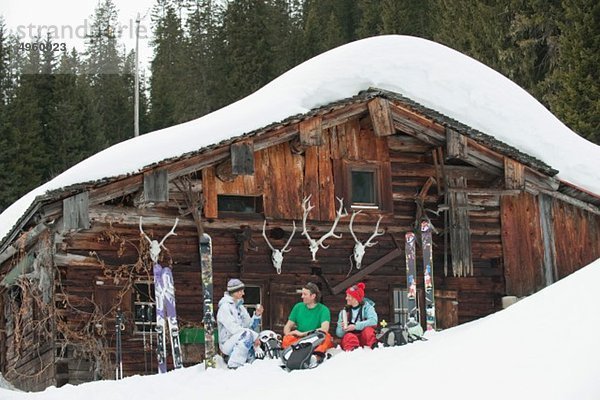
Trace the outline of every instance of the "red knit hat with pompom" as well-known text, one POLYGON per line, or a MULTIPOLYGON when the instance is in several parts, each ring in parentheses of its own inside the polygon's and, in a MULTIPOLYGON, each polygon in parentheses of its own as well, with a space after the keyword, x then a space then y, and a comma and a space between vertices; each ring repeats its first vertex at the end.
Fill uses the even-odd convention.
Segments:
POLYGON ((364 283, 360 282, 350 287, 346 290, 346 294, 347 294, 355 298, 359 303, 363 301, 365 295, 364 291, 365 287, 364 283))

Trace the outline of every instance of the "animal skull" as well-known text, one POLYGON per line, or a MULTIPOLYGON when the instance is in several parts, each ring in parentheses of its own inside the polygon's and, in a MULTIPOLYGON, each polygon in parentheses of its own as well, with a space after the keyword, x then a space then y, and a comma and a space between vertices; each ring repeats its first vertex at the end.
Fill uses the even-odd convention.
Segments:
POLYGON ((265 232, 266 224, 266 219, 263 224, 263 229, 262 233, 265 240, 272 251, 271 259, 273 265, 276 270, 277 274, 280 274, 284 255, 283 253, 289 252, 292 249, 288 247, 296 231, 295 221, 293 221, 293 231, 285 245, 281 250, 274 248, 269 241, 267 237, 265 232))
POLYGON ((151 260, 156 264, 158 261, 161 250, 161 248, 166 249, 166 248, 163 244, 168 237, 172 235, 178 235, 174 232, 178 222, 178 218, 175 219, 174 225, 170 232, 165 235, 161 241, 153 240, 148 237, 143 230, 142 225, 142 217, 140 216, 139 224, 139 228, 141 233, 146 239, 149 243, 150 247, 149 251, 151 260))
POLYGON ((383 217, 380 215, 376 225, 374 233, 369 238, 364 244, 359 241, 353 231, 353 221, 356 215, 362 212, 359 211, 352 214, 349 226, 350 231, 355 241, 355 245, 353 249, 353 254, 357 269, 361 268, 363 258, 367 247, 371 247, 377 244, 377 242, 370 242, 377 236, 381 236, 386 232, 383 230, 380 232, 378 231, 380 222, 383 217))
POLYGON ((334 232, 337 225, 341 217, 347 216, 348 214, 343 208, 343 199, 341 199, 336 197, 340 204, 339 208, 336 212, 336 217, 330 230, 317 240, 311 238, 307 231, 306 224, 307 216, 314 207, 310 203, 310 198, 312 195, 307 196, 309 197, 304 198, 302 203, 303 215, 303 230, 302 234, 309 240, 309 248, 312 255, 312 261, 316 262, 316 254, 320 247, 326 249, 330 246, 322 244, 329 237, 341 238, 342 234, 336 235, 334 232))

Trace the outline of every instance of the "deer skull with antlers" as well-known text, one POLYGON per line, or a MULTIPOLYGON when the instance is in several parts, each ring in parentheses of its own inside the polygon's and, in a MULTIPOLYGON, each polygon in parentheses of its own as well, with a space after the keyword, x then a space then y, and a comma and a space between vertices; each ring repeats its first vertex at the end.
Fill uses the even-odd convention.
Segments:
POLYGON ((369 238, 364 244, 359 241, 353 231, 353 223, 355 216, 362 212, 361 211, 353 212, 350 221, 349 228, 352 235, 356 243, 353 250, 353 254, 357 269, 361 269, 361 264, 367 247, 371 247, 377 244, 377 242, 372 242, 370 241, 376 237, 385 234, 385 230, 379 231, 379 224, 383 217, 380 215, 376 225, 374 233, 369 238))
POLYGON ((276 270, 277 274, 281 274, 281 268, 283 260, 284 253, 288 252, 292 249, 288 248, 288 247, 296 231, 296 226, 293 220, 293 229, 292 233, 289 238, 284 247, 280 250, 274 248, 269 241, 265 232, 266 224, 266 219, 263 224, 263 228, 262 233, 265 240, 268 245, 272 251, 271 260, 273 265, 276 270))
POLYGON ((146 239, 150 245, 150 257, 153 262, 156 263, 158 262, 159 255, 161 251, 161 248, 166 249, 166 248, 163 244, 168 237, 172 235, 178 235, 175 233, 175 229, 178 223, 178 218, 175 219, 174 225, 170 232, 166 234, 160 242, 156 240, 152 240, 147 236, 143 230, 142 225, 142 217, 140 216, 139 224, 139 228, 141 233, 146 239))
POLYGON ((336 197, 340 204, 339 208, 336 212, 336 217, 330 230, 317 240, 311 238, 307 231, 306 224, 307 216, 314 207, 310 203, 310 198, 312 195, 307 196, 309 197, 304 198, 302 203, 303 215, 303 230, 302 234, 309 240, 309 246, 312 256, 312 262, 316 261, 316 253, 320 247, 326 249, 330 247, 323 244, 326 239, 330 237, 341 238, 342 234, 336 235, 334 231, 341 217, 347 216, 348 214, 343 207, 343 200, 336 197))

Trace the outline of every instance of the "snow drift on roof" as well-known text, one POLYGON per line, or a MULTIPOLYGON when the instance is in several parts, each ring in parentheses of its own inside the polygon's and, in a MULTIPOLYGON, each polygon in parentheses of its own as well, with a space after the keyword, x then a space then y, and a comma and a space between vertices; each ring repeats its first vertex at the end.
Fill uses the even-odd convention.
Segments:
POLYGON ((0 215, 0 239, 5 236, 38 196, 50 190, 85 182, 136 172, 148 165, 192 151, 282 120, 293 115, 305 113, 312 109, 356 94, 371 87, 393 91, 507 143, 559 170, 558 178, 600 195, 600 175, 596 171, 600 164, 600 147, 576 135, 529 94, 504 76, 467 56, 442 45, 420 38, 393 35, 364 39, 334 49, 305 62, 284 74, 250 96, 201 118, 119 143, 83 161, 21 198, 0 215))

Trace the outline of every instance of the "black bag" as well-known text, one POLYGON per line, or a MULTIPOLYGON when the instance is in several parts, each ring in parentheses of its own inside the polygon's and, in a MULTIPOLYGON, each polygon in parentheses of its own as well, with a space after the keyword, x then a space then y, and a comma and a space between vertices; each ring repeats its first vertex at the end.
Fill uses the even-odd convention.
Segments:
POLYGON ((409 343, 408 334, 408 330, 402 325, 396 324, 394 325, 390 325, 384 328, 382 328, 380 333, 377 337, 379 342, 383 343, 384 347, 399 346, 409 343))
POLYGON ((395 324, 384 327, 377 336, 379 342, 383 343, 384 347, 399 346, 419 340, 427 340, 422 337, 423 333, 421 326, 417 323, 412 323, 411 326, 398 324, 395 324))
POLYGON ((281 359, 283 363, 283 367, 289 370, 314 368, 317 364, 311 363, 311 356, 313 355, 315 348, 319 346, 325 339, 325 332, 316 330, 284 350, 281 354, 281 359))

